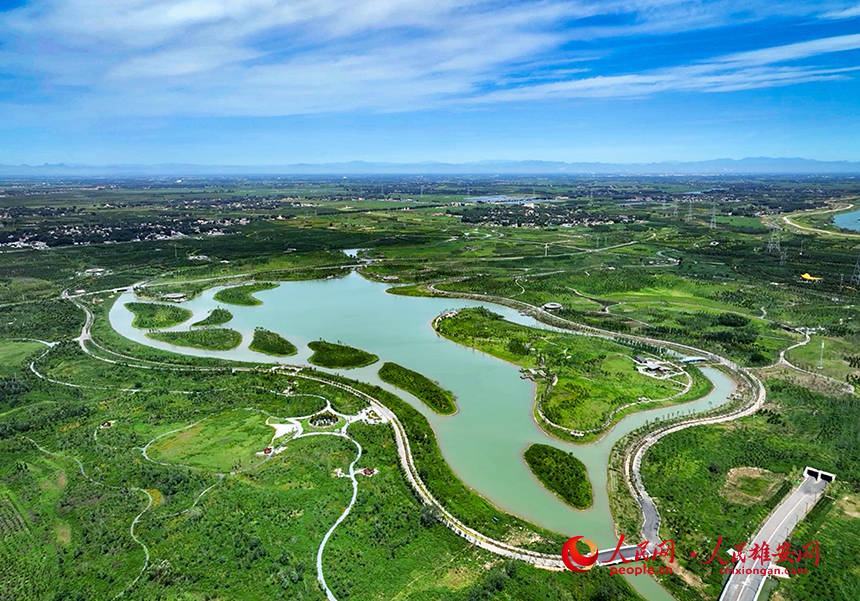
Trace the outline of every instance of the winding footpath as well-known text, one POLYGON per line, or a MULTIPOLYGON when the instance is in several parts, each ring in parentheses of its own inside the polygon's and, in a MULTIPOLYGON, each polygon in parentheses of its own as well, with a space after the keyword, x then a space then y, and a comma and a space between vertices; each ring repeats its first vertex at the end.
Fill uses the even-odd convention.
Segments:
POLYGON ((77 465, 82 476, 88 481, 99 486, 120 491, 130 490, 144 493, 148 500, 146 505, 133 519, 129 528, 129 534, 133 541, 140 546, 144 553, 144 562, 137 574, 119 593, 112 597, 112 601, 121 597, 136 584, 149 566, 150 558, 150 549, 138 536, 135 530, 140 519, 152 507, 154 500, 150 492, 138 487, 131 487, 127 488, 110 485, 97 480, 88 475, 81 461, 77 458, 50 451, 44 448, 31 438, 24 436, 23 438, 31 443, 36 449, 44 454, 54 457, 74 461, 77 465))
POLYGON ((564 319, 535 306, 521 301, 480 294, 455 294, 440 290, 431 284, 427 287, 439 296, 459 297, 492 302, 518 309, 547 324, 611 340, 643 343, 673 350, 686 354, 704 358, 728 372, 738 386, 743 386, 741 405, 730 412, 711 416, 692 417, 675 423, 659 425, 629 446, 624 457, 624 472, 627 485, 638 504, 643 517, 642 537, 651 544, 657 544, 660 519, 656 504, 646 490, 641 478, 640 470, 642 459, 649 448, 667 435, 690 427, 731 421, 754 414, 763 406, 767 393, 759 379, 748 370, 717 354, 685 344, 611 331, 584 325, 564 319))
POLYGON ((783 365, 802 373, 829 381, 849 394, 853 395, 855 392, 855 385, 846 382, 842 382, 824 374, 816 373, 797 366, 787 359, 786 354, 792 350, 807 345, 810 341, 811 337, 808 329, 804 328, 800 328, 796 330, 804 335, 803 340, 781 350, 780 349, 778 361, 769 367, 783 365))
MULTIPOLYGON (((325 533, 317 550, 316 559, 317 579, 326 595, 328 601, 337 601, 336 597, 326 583, 323 565, 323 554, 327 543, 338 526, 347 518, 357 500, 358 486, 356 465, 364 453, 359 442, 347 434, 346 430, 351 423, 361 419, 361 412, 357 415, 345 415, 335 410, 328 398, 317 395, 300 395, 319 397, 325 401, 325 407, 311 414, 277 419, 290 425, 288 430, 281 431, 273 424, 269 424, 269 420, 272 416, 264 411, 250 407, 245 409, 267 415, 266 425, 276 429, 269 444, 274 445, 274 441, 282 435, 293 434, 287 443, 302 438, 321 436, 335 436, 349 441, 356 447, 357 453, 349 465, 345 476, 350 479, 352 490, 350 501, 330 528, 325 533), (304 432, 300 421, 311 418, 315 414, 330 412, 346 421, 338 431, 322 431, 304 432)), ((276 449, 272 454, 265 457, 262 462, 250 466, 242 470, 233 471, 229 473, 215 472, 218 480, 198 494, 191 505, 184 510, 170 515, 170 517, 186 513, 198 504, 201 498, 223 481, 225 477, 258 468, 279 453, 281 449, 276 449)), ((167 436, 190 429, 207 418, 203 419, 161 434, 152 439, 140 449, 145 460, 161 465, 199 470, 200 468, 183 464, 158 461, 147 454, 148 448, 154 443, 167 436)), ((132 529, 141 515, 142 513, 133 522, 132 529)))
MULTIPOLYGON (((729 421, 755 413, 764 402, 765 391, 759 380, 745 369, 725 358, 692 346, 628 334, 619 333, 583 325, 560 318, 537 307, 521 301, 487 295, 451 293, 438 290, 431 283, 430 290, 439 295, 487 301, 520 309, 547 324, 611 340, 643 343, 672 349, 678 352, 704 357, 732 375, 735 382, 742 386, 743 403, 730 413, 686 419, 677 423, 664 425, 646 434, 629 448, 625 457, 625 472, 628 486, 640 506, 644 518, 643 537, 654 543, 659 526, 659 516, 656 506, 645 489, 639 474, 639 467, 646 451, 664 436, 688 427, 729 421)), ((548 554, 522 548, 489 537, 466 525, 452 514, 435 498, 421 478, 415 463, 405 429, 395 413, 376 398, 347 384, 306 372, 296 365, 290 376, 318 382, 341 389, 363 399, 381 416, 393 426, 400 463, 407 480, 422 502, 436 508, 440 520, 453 532, 476 546, 500 556, 526 562, 543 569, 561 571, 566 569, 559 554, 548 554)), ((359 444, 343 432, 339 434, 355 443, 359 452, 349 468, 354 491, 351 502, 325 536, 317 555, 318 576, 330 601, 336 600, 325 584, 322 569, 322 555, 325 544, 335 529, 347 516, 354 503, 357 493, 354 467, 363 452, 359 444)), ((64 298, 74 303, 85 312, 86 318, 80 335, 75 339, 86 354, 98 360, 114 364, 126 364, 120 361, 99 356, 86 345, 92 341, 91 329, 94 318, 88 307, 64 292, 64 298)), ((81 388, 88 386, 52 379, 39 372, 35 366, 37 359, 30 366, 32 372, 39 377, 57 384, 81 388)), ((213 368, 185 366, 178 369, 208 371, 217 370, 253 371, 253 367, 213 368)), ((174 365, 133 365, 148 369, 177 369, 174 365)), ((132 534, 139 518, 151 505, 151 501, 131 526, 132 534)), ((318 435, 323 433, 308 433, 303 436, 318 435)), ((172 391, 190 394, 192 391, 172 391)), ((52 349, 48 348, 41 358, 52 349)))
POLYGON ((335 522, 325 534, 318 548, 316 559, 317 579, 325 592, 326 596, 329 601, 337 601, 337 599, 328 586, 325 580, 323 569, 323 553, 326 545, 329 539, 335 530, 347 517, 355 503, 358 491, 358 483, 356 479, 356 464, 362 456, 363 450, 359 443, 344 432, 339 433, 316 432, 301 435, 296 438, 304 436, 319 436, 323 435, 340 436, 352 442, 357 447, 357 452, 355 457, 349 466, 349 470, 348 477, 351 481, 352 487, 352 493, 349 503, 335 522))

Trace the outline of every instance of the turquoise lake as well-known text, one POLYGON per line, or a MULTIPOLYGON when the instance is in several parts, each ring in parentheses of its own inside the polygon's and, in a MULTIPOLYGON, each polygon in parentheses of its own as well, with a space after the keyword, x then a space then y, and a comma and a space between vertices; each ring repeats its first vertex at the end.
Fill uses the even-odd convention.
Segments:
MULTIPOLYGON (((305 344, 316 339, 340 342, 378 354, 381 362, 364 368, 348 370, 326 370, 385 387, 407 400, 427 417, 434 429, 444 458, 465 483, 503 509, 564 535, 583 535, 604 548, 616 545, 606 488, 607 464, 611 447, 619 438, 650 420, 672 413, 693 413, 724 404, 734 387, 730 378, 714 368, 703 368, 703 372, 715 385, 710 395, 682 405, 636 413, 623 419, 599 441, 586 445, 575 445, 550 438, 539 429, 532 416, 534 384, 521 378, 518 367, 439 337, 430 326, 433 319, 447 309, 483 306, 517 323, 543 328, 548 327, 507 307, 467 300, 397 296, 384 292, 390 286, 370 281, 354 272, 344 278, 280 283, 279 287, 254 294, 264 304, 250 307, 218 304, 212 297, 220 288, 209 289, 195 299, 180 304, 193 312, 193 319, 173 329, 183 330, 219 305, 228 309, 235 317, 225 326, 242 332, 243 344, 230 351, 207 351, 174 346, 147 338, 144 331, 131 327, 133 316, 123 304, 136 299, 132 292, 123 293, 110 312, 111 325, 122 335, 148 346, 194 355, 275 363, 279 360, 247 349, 255 327, 260 326, 279 333, 299 347, 299 354, 281 360, 286 363, 306 365, 310 351, 305 344), (536 441, 571 451, 586 464, 594 493, 594 505, 587 511, 572 509, 541 486, 522 460, 523 450, 536 441), (394 361, 434 379, 457 395, 458 412, 450 417, 438 416, 413 397, 380 381, 375 373, 383 361, 394 361)), ((637 590, 654 601, 671 598, 650 578, 628 578, 637 590)), ((629 541, 638 539, 638 533, 626 533, 629 541)))

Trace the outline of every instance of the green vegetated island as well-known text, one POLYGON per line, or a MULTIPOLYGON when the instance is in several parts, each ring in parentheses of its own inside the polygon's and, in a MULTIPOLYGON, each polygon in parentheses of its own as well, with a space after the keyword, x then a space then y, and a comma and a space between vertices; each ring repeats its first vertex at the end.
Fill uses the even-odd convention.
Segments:
POLYGON ((562 450, 545 444, 533 444, 525 450, 524 459, 531 470, 544 486, 558 496, 568 504, 578 509, 588 509, 593 503, 592 490, 585 465, 571 453, 562 450))
POLYGON ((260 327, 255 329, 253 339, 249 347, 252 350, 270 355, 279 356, 287 356, 294 355, 298 352, 296 346, 276 333, 260 327))
MULTIPOLYGON (((838 475, 789 537, 793 549, 818 540, 823 560, 798 577, 767 579, 768 595, 789 601, 850 601, 860 586, 853 550, 860 548, 860 447, 857 432, 860 376, 857 287, 844 285, 856 265, 856 240, 799 233, 782 224, 782 254, 766 251, 782 212, 822 210, 832 199, 855 204, 853 180, 828 178, 694 179, 557 180, 535 192, 572 200, 528 203, 464 203, 447 178, 427 184, 421 205, 382 194, 380 183, 241 180, 162 188, 125 179, 119 191, 86 183, 38 181, 12 200, 27 211, 11 216, 17 236, 45 240, 52 252, 0 253, 0 340, 0 577, 9 598, 166 599, 188 595, 235 599, 323 599, 314 568, 321 541, 351 501, 349 481, 332 477, 333 467, 347 468, 356 456, 356 445, 339 436, 274 437, 267 416, 318 416, 330 401, 333 412, 351 416, 368 407, 368 400, 334 383, 371 394, 398 416, 425 487, 453 515, 485 536, 556 556, 566 538, 504 513, 458 478, 443 455, 427 416, 386 389, 328 374, 319 381, 279 371, 230 369, 244 365, 224 358, 196 357, 133 342, 112 329, 108 316, 118 290, 162 273, 172 281, 168 290, 194 296, 225 277, 252 282, 338 277, 356 260, 332 249, 361 247, 378 259, 360 270, 377 281, 416 282, 415 293, 440 291, 534 305, 557 302, 564 307, 542 315, 617 332, 693 345, 750 367, 772 364, 805 326, 817 329, 810 342, 785 354, 801 371, 784 364, 755 372, 767 388, 767 404, 753 416, 673 432, 652 447, 641 462, 642 481, 659 508, 662 533, 676 542, 678 570, 659 579, 675 599, 717 599, 724 581, 720 562, 702 563, 723 536, 719 555, 752 536, 809 465, 838 475), (127 241, 155 225, 188 234, 170 241, 173 252, 155 252, 161 240, 110 246, 91 240, 92 228, 66 227, 81 218, 80 208, 114 242, 127 241), (224 230, 224 236, 198 236, 175 218, 177 201, 189 206, 189 216, 212 222, 212 206, 197 202, 218 187, 217 216, 235 222, 230 227, 187 220, 187 227, 224 230), (87 326, 81 305, 93 312, 89 353, 72 341, 87 326), (85 291, 70 302, 59 297, 71 282, 85 291), (202 254, 218 259, 188 265, 178 257, 202 254), (80 273, 91 266, 107 270, 99 275, 80 273), (275 212, 291 216, 283 221, 263 217, 275 212), (51 347, 21 338, 61 342, 51 347), (116 365, 116 353, 136 360, 116 365), (237 225, 249 212, 262 217, 237 225), (284 451, 263 456, 268 445, 284 451), (669 217, 678 206, 686 218, 669 217), (653 202, 622 202, 650 196, 653 202)), ((421 503, 401 469, 393 427, 356 420, 344 431, 364 449, 356 469, 373 468, 373 477, 360 476, 354 507, 327 542, 321 568, 334 596, 341 599, 497 600, 532 599, 641 600, 626 581, 597 568, 586 574, 552 572, 475 547, 442 524, 431 506, 421 503)), ((630 369, 636 356, 659 358, 659 351, 493 322, 450 333, 460 318, 442 319, 443 335, 516 363, 534 382, 552 419, 554 408, 582 428, 638 395, 653 396, 630 369)), ((617 532, 632 536, 641 529, 641 509, 623 480, 623 442, 609 463, 608 495, 617 532)), ((514 194, 521 184, 483 184, 489 194, 514 194)), ((684 399, 630 408, 635 412, 684 399)))
MULTIPOLYGON (((484 308, 467 308, 438 321, 437 331, 451 340, 483 351, 516 364, 525 370, 524 375, 537 383, 537 397, 548 423, 539 421, 551 431, 553 426, 578 430, 599 429, 618 420, 628 411, 659 406, 660 402, 679 402, 701 397, 710 390, 711 384, 695 367, 685 366, 686 373, 666 363, 666 372, 645 375, 637 370, 637 362, 645 360, 642 356, 659 349, 647 348, 634 348, 601 338, 543 330, 515 324, 484 308), (629 404, 647 400, 655 401, 619 410, 629 404), (689 376, 692 380, 689 390, 684 392, 689 376)), ((569 437, 565 430, 557 428, 552 433, 569 437)))
POLYGON ((171 327, 179 324, 189 319, 193 315, 190 311, 182 307, 158 303, 136 302, 128 302, 124 306, 131 311, 135 316, 131 326, 141 329, 157 329, 171 327))
POLYGON ((392 362, 385 362, 378 372, 380 379, 414 395, 439 414, 449 415, 457 412, 453 393, 441 387, 434 381, 419 373, 392 362))
POLYGON ((309 358, 309 362, 316 365, 329 368, 356 368, 370 365, 378 361, 378 357, 371 353, 352 347, 345 345, 337 344, 325 341, 315 341, 308 344, 309 348, 315 352, 309 358))
POLYGON ((146 334, 150 338, 179 346, 198 348, 208 350, 229 350, 235 348, 241 343, 242 337, 240 333, 232 329, 220 328, 207 328, 198 330, 182 331, 152 332, 146 334))
POLYGON ((217 292, 213 297, 216 301, 237 305, 250 306, 262 304, 262 301, 254 297, 253 294, 260 291, 276 288, 278 284, 270 283, 255 283, 225 288, 217 292))
POLYGON ((191 324, 194 327, 205 327, 219 325, 229 322, 233 316, 228 310, 221 308, 216 308, 211 311, 207 317, 191 324))

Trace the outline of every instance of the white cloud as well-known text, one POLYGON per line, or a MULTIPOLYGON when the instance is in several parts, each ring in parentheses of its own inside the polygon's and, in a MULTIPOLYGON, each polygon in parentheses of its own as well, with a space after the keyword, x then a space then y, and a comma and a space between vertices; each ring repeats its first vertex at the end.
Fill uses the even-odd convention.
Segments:
POLYGON ((239 48, 232 48, 228 53, 224 47, 214 46, 199 46, 194 48, 181 48, 162 51, 132 58, 118 65, 105 75, 109 78, 121 79, 182 76, 219 69, 229 65, 243 62, 259 57, 261 53, 239 48))
POLYGON ((801 3, 778 0, 751 3, 747 0, 538 0, 525 4, 478 0, 125 0, 39 0, 0 15, 0 31, 4 32, 4 46, 0 48, 0 69, 37 83, 48 95, 33 110, 69 115, 188 115, 267 116, 352 110, 397 111, 434 107, 556 98, 642 95, 674 90, 710 92, 774 86, 847 77, 852 70, 782 64, 859 47, 860 35, 833 37, 722 56, 695 64, 607 76, 582 76, 593 68, 589 60, 612 55, 614 38, 632 35, 666 34, 787 15, 816 15, 850 11, 845 2, 801 3), (592 25, 586 18, 600 16, 604 25, 592 25), (577 46, 583 39, 592 42, 585 50, 577 46))
POLYGON ((822 17, 828 19, 848 19, 860 16, 860 3, 846 9, 830 11, 823 14, 822 17))
POLYGON ((814 57, 824 54, 860 49, 860 35, 845 35, 727 55, 694 64, 653 70, 644 73, 589 77, 499 90, 469 100, 474 103, 506 102, 558 98, 631 97, 669 91, 725 92, 770 87, 779 87, 794 84, 837 79, 859 70, 860 67, 837 67, 825 68, 806 66, 785 66, 781 63, 814 57))
POLYGON ((778 46, 724 56, 719 61, 728 64, 733 63, 746 65, 757 64, 761 65, 802 59, 829 53, 860 49, 860 34, 837 36, 778 46))

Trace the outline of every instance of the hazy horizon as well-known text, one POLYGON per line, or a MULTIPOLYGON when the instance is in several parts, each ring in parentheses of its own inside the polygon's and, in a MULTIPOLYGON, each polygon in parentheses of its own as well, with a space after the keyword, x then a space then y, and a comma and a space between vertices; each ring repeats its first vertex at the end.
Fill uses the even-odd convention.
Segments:
POLYGON ((254 165, 171 163, 87 165, 60 163, 45 163, 37 165, 0 165, 0 177, 136 177, 163 176, 167 177, 250 176, 342 176, 423 176, 503 176, 671 176, 741 176, 745 175, 852 176, 860 174, 860 161, 820 161, 795 157, 748 157, 738 160, 725 158, 699 161, 670 161, 647 163, 571 162, 528 160, 486 160, 456 163, 440 161, 408 162, 378 162, 356 161, 254 165))

